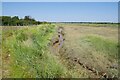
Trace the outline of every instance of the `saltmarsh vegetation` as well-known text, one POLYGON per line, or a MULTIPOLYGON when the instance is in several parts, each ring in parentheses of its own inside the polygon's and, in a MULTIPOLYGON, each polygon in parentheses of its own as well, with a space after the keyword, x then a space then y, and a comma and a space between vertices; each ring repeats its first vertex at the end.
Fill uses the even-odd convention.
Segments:
MULTIPOLYGON (((17 27, 9 26, 7 26, 3 27, 2 36, 2 52, 3 60, 2 60, 4 65, 3 66, 3 77, 18 78, 52 78, 69 77, 70 78, 86 77, 84 76, 88 77, 87 71, 80 69, 80 71, 74 67, 75 68, 69 69, 68 70, 68 66, 66 63, 67 60, 62 59, 64 60, 63 61, 58 57, 56 56, 50 51, 48 43, 49 43, 53 35, 54 37, 54 33, 56 34, 55 29, 56 31, 56 25, 50 24, 42 24, 40 25, 26 27, 22 26, 17 27), (65 64, 64 62, 65 60, 65 64)), ((86 51, 89 55, 89 52, 87 52, 86 47, 89 48, 89 51, 94 52, 95 55, 99 54, 104 54, 109 57, 109 60, 117 59, 118 49, 119 46, 117 41, 110 40, 105 37, 97 35, 90 35, 89 33, 89 35, 81 37, 80 40, 82 42, 79 42, 83 49, 83 51, 85 47, 85 53, 86 51)))
POLYGON ((26 28, 16 30, 9 32, 12 35, 6 37, 6 33, 8 34, 7 32, 3 32, 3 39, 4 39, 2 43, 3 54, 3 58, 4 57, 9 55, 9 60, 7 61, 11 64, 7 65, 7 69, 9 73, 2 75, 8 75, 8 74, 10 75, 5 77, 20 78, 39 78, 37 77, 43 78, 50 77, 48 78, 61 77, 65 76, 66 69, 64 68, 62 64, 60 64, 58 60, 53 55, 49 50, 48 45, 49 42, 55 32, 55 30, 56 26, 53 24, 43 24, 38 26, 32 27, 24 27, 26 28))
POLYGON ((118 41, 114 40, 107 39, 101 36, 93 35, 87 35, 89 36, 84 36, 86 37, 82 38, 83 41, 91 47, 95 49, 97 51, 99 51, 109 56, 109 58, 114 59, 118 59, 118 48, 119 46, 118 41))

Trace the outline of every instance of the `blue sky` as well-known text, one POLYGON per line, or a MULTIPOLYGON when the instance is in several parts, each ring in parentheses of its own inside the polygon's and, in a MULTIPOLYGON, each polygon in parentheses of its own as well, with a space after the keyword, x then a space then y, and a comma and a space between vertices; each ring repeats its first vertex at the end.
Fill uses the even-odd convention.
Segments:
POLYGON ((36 20, 43 21, 53 21, 57 22, 70 21, 91 22, 91 21, 96 22, 117 22, 118 20, 118 3, 116 2, 3 2, 2 7, 3 15, 16 16, 20 16, 18 17, 22 18, 26 15, 28 15, 36 19, 36 20))
POLYGON ((2 2, 118 2, 120 0, 2 0, 2 2))

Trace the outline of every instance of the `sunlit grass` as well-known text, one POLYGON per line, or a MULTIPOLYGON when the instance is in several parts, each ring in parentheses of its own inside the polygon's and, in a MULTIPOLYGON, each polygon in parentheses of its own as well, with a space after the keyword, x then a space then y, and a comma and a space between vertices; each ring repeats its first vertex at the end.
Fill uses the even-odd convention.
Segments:
POLYGON ((26 77, 24 78, 30 77, 34 78, 39 77, 45 77, 43 78, 50 77, 61 77, 65 75, 65 73, 64 69, 60 63, 55 59, 48 49, 48 44, 55 31, 55 25, 51 25, 45 24, 47 25, 41 25, 37 27, 28 28, 19 30, 17 31, 13 31, 6 34, 8 35, 12 33, 9 38, 5 36, 7 35, 5 34, 3 35, 4 39, 3 44, 3 50, 5 50, 9 51, 7 52, 4 51, 4 54, 6 54, 10 55, 10 62, 11 64, 8 69, 10 71, 9 75, 10 73, 9 77, 13 77, 17 78, 26 77), (26 46, 26 44, 25 44, 28 39, 30 39, 32 43, 31 46, 26 46))

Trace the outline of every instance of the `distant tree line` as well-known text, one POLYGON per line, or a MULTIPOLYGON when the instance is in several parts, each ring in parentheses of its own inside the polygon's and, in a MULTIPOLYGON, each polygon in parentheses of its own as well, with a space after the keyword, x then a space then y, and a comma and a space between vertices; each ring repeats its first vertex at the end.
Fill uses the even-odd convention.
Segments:
POLYGON ((14 17, 8 16, 0 16, 0 20, 2 21, 0 24, 0 25, 5 26, 24 26, 33 25, 37 25, 45 23, 49 23, 47 22, 43 22, 37 21, 33 18, 29 16, 26 16, 22 19, 17 16, 12 16, 14 17))

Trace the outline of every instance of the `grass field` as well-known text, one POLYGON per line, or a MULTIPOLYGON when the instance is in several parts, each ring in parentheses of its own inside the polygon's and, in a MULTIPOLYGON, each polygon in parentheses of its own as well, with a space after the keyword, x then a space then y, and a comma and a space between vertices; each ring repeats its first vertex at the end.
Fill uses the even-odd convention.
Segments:
MULTIPOLYGON (((117 76, 118 70, 117 72, 118 66, 118 27, 111 24, 110 26, 101 24, 98 26, 93 25, 95 24, 89 25, 87 24, 84 26, 80 24, 43 24, 41 25, 29 27, 25 26, 26 27, 12 27, 8 26, 4 27, 3 25, 2 38, 2 58, 3 64, 2 69, 3 67, 3 73, 2 77, 15 78, 34 78, 38 77, 43 78, 49 77, 47 78, 62 78, 60 77, 69 78, 87 78, 91 77, 93 78, 97 77, 101 77, 102 73, 106 73, 111 76, 112 75, 117 76), (51 42, 53 38, 57 36, 57 29, 58 27, 62 27, 64 31, 64 39, 65 37, 64 43, 60 49, 56 52, 52 51, 50 47, 52 43, 51 42), (89 67, 94 68, 96 71, 101 72, 101 76, 100 74, 95 75, 93 72, 86 68, 88 68, 89 67), (75 58, 79 59, 78 63, 72 59, 76 59, 75 58), (82 64, 83 65, 78 64, 79 60, 82 64)), ((51 48, 55 50, 56 48, 53 47, 51 48)))

